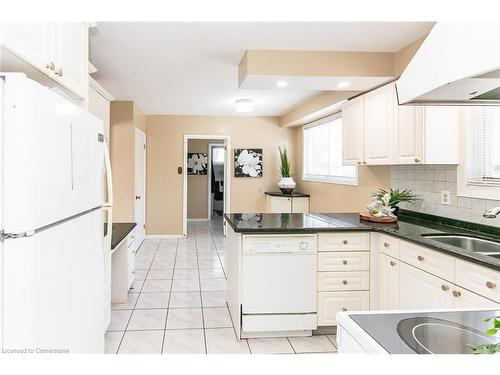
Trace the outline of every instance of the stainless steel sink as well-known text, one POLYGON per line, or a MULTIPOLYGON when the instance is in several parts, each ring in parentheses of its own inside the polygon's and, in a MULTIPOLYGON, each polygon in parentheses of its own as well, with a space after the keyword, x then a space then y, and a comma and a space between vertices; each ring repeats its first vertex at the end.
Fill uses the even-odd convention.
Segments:
POLYGON ((424 234, 423 237, 439 242, 461 248, 466 250, 484 255, 488 255, 492 256, 496 258, 500 258, 500 243, 492 241, 479 238, 462 235, 438 234, 424 234))

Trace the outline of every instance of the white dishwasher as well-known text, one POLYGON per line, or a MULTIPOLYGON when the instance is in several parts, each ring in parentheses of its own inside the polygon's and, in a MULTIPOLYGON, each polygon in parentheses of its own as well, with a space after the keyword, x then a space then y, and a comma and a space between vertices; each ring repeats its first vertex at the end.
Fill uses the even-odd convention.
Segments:
POLYGON ((242 280, 242 337, 308 336, 317 326, 317 235, 243 235, 242 280))

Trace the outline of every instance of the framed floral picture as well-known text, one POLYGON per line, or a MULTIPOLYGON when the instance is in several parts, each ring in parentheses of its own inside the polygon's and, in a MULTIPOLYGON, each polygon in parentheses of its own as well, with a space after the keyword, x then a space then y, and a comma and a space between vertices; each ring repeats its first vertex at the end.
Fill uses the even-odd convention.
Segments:
POLYGON ((187 175, 207 175, 208 154, 204 153, 187 153, 187 175))
POLYGON ((234 149, 234 161, 235 177, 250 177, 254 178, 263 176, 263 154, 262 149, 234 149))

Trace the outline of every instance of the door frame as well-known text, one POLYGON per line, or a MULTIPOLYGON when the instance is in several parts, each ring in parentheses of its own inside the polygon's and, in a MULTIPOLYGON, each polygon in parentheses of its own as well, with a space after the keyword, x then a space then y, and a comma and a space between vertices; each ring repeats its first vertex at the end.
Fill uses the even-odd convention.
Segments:
MULTIPOLYGON (((147 164, 146 162, 147 152, 146 154, 147 142, 146 133, 139 129, 135 128, 134 138, 137 137, 138 133, 142 136, 144 140, 143 157, 143 183, 144 189, 142 198, 144 203, 144 210, 143 214, 144 222, 144 236, 141 241, 146 238, 146 175, 147 171, 146 168, 147 164)), ((135 187, 136 180, 135 172, 135 165, 134 167, 134 221, 136 221, 135 206, 136 185, 135 187)), ((140 245, 140 243, 137 243, 137 249, 140 245)), ((135 145, 135 138, 134 139, 134 147, 135 145)), ((135 160, 135 154, 134 157, 135 160)))
MULTIPOLYGON (((207 191, 208 189, 208 220, 212 219, 213 210, 212 205, 211 185, 212 169, 211 167, 212 157, 213 148, 219 147, 223 147, 223 144, 219 143, 209 143, 208 146, 208 184, 207 191)), ((225 159, 224 164, 228 163, 225 159)), ((224 197, 223 197, 223 201, 226 198, 224 197)), ((225 175, 224 178, 226 177, 225 175)), ((225 185, 224 188, 225 190, 225 185)), ((225 204, 224 202, 222 203, 225 204)))
MULTIPOLYGON (((224 178, 224 191, 223 195, 224 205, 224 213, 230 212, 230 188, 229 169, 231 162, 230 156, 231 144, 231 136, 227 135, 201 134, 184 134, 183 139, 183 216, 183 237, 187 238, 187 164, 188 142, 191 139, 224 140, 225 151, 224 178)), ((225 233, 225 221, 224 219, 224 235, 225 233)), ((210 217, 210 212, 208 216, 210 217)))

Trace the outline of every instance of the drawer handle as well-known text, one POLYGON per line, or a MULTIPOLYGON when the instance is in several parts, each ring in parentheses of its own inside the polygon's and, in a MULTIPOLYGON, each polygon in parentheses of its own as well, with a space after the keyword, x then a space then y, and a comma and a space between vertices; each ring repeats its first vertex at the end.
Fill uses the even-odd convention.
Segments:
POLYGON ((424 257, 419 255, 417 258, 419 261, 424 261, 425 258, 424 257))
POLYGON ((384 247, 387 248, 391 245, 390 244, 386 242, 384 242, 384 247))
POLYGON ((394 261, 390 261, 390 265, 393 266, 397 265, 396 264, 396 262, 394 261))
POLYGON ((457 291, 454 290, 452 293, 454 297, 459 297, 461 296, 461 292, 457 291))
POLYGON ((343 285, 347 285, 347 280, 344 280, 342 281, 343 285))
POLYGON ((347 260, 343 260, 342 263, 345 265, 347 265, 348 261, 347 260))
POLYGON ((441 288, 444 292, 445 291, 449 290, 449 286, 443 284, 442 286, 441 284, 441 288))
POLYGON ((488 281, 487 283, 486 281, 486 285, 489 289, 493 289, 496 288, 496 284, 492 282, 488 281))
POLYGON ((348 244, 348 241, 347 240, 343 240, 343 244, 346 245, 348 244))
POLYGON ((342 306, 342 311, 348 311, 347 308, 343 307, 342 306))

